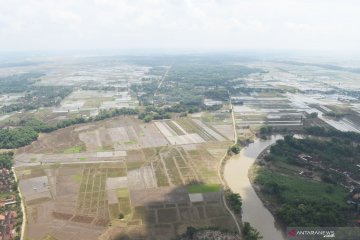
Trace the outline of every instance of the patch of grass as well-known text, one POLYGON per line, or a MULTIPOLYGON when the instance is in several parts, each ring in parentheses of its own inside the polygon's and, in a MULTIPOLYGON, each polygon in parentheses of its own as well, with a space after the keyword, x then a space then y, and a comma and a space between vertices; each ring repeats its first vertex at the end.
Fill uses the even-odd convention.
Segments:
POLYGON ((77 175, 73 175, 72 178, 75 182, 80 183, 81 183, 82 179, 82 175, 80 174, 75 174, 77 175))
POLYGON ((137 169, 144 165, 144 162, 140 161, 135 161, 133 162, 126 162, 126 166, 128 171, 132 170, 137 169))
POLYGON ((108 171, 108 176, 106 177, 119 177, 126 176, 127 173, 125 168, 109 168, 108 171))
POLYGON ((130 145, 138 143, 135 141, 130 141, 132 140, 123 142, 125 145, 130 145))
POLYGON ((120 209, 119 209, 121 213, 123 213, 125 216, 131 213, 131 206, 130 202, 128 198, 118 198, 119 202, 120 209))
POLYGON ((138 206, 134 208, 133 217, 133 219, 141 219, 145 220, 146 218, 147 211, 145 207, 141 206, 138 206))
POLYGON ((167 121, 166 124, 178 135, 183 135, 184 133, 171 121, 167 121))
POLYGON ((321 182, 312 181, 295 176, 285 176, 281 174, 259 168, 255 170, 255 183, 256 183, 266 188, 269 183, 277 183, 282 192, 282 202, 296 202, 300 199, 312 201, 317 201, 321 202, 323 198, 330 201, 338 204, 345 207, 345 199, 347 195, 347 192, 344 188, 321 182), (330 187, 333 191, 328 191, 330 187))
POLYGON ((30 175, 31 174, 31 170, 29 169, 27 169, 22 171, 18 174, 23 175, 30 175))
POLYGON ((57 240, 57 239, 49 234, 48 233, 45 237, 44 236, 42 240, 57 240))
POLYGON ((128 188, 119 188, 117 191, 117 197, 120 198, 128 198, 129 196, 129 192, 128 188))
POLYGON ((109 214, 111 219, 117 219, 117 217, 120 212, 119 208, 119 204, 110 204, 108 205, 109 209, 109 214))
POLYGON ((169 186, 168 178, 167 177, 165 173, 165 171, 161 163, 158 161, 159 162, 155 162, 154 165, 155 173, 158 186, 169 186))
POLYGON ((80 157, 79 159, 80 161, 84 161, 88 159, 85 157, 80 157))
POLYGON ((176 185, 181 185, 183 183, 180 175, 176 166, 173 157, 172 159, 172 155, 170 155, 170 156, 164 159, 165 164, 169 175, 173 184, 176 185))
POLYGON ((220 190, 220 185, 216 184, 192 184, 187 186, 187 189, 189 193, 202 193, 215 192, 219 192, 220 190))
POLYGON ((292 175, 286 175, 263 169, 257 168, 255 171, 255 182, 261 186, 261 196, 273 205, 275 212, 279 219, 289 226, 303 226, 307 227, 320 226, 345 226, 348 221, 352 221, 349 217, 349 213, 346 209, 346 199, 348 192, 342 187, 320 182, 305 179, 292 175))
POLYGON ((97 148, 97 152, 98 152, 113 151, 113 147, 111 146, 98 146, 97 148))
POLYGON ((64 150, 64 153, 67 154, 79 153, 84 151, 85 150, 83 146, 73 146, 75 147, 71 147, 64 150))

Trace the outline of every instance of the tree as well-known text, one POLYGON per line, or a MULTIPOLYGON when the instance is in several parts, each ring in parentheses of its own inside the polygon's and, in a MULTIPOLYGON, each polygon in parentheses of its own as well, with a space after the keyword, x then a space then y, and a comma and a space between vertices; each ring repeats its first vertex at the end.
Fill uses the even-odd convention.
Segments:
POLYGON ((244 239, 245 240, 258 240, 263 239, 263 238, 257 230, 251 226, 249 222, 244 222, 244 226, 243 227, 242 232, 244 239))
POLYGON ((226 194, 226 199, 229 204, 231 209, 237 214, 241 214, 242 210, 242 200, 239 194, 235 193, 230 192, 232 191, 227 191, 226 194))
POLYGON ((144 120, 145 122, 149 122, 153 120, 153 117, 150 115, 146 115, 144 118, 144 120))
POLYGON ((196 232, 196 229, 194 227, 190 226, 188 226, 186 232, 186 237, 190 240, 192 240, 193 239, 196 232))
POLYGON ((317 118, 318 117, 318 113, 317 112, 314 112, 310 113, 309 117, 312 118, 317 118))
POLYGON ((240 149, 239 145, 235 144, 237 145, 232 145, 234 146, 230 147, 230 151, 236 154, 239 154, 240 153, 240 149))

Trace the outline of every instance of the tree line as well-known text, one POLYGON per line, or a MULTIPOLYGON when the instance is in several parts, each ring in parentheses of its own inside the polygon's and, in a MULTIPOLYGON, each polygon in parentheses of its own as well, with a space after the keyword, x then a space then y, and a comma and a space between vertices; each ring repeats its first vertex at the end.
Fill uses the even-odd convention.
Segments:
POLYGON ((20 121, 18 126, 12 127, 7 127, 0 130, 0 148, 12 149, 28 145, 32 142, 37 139, 39 133, 46 133, 50 132, 73 125, 78 124, 102 120, 108 118, 124 115, 138 115, 138 109, 122 108, 121 109, 101 110, 96 117, 92 117, 86 118, 81 117, 62 121, 56 124, 49 124, 34 118, 24 119, 20 121))

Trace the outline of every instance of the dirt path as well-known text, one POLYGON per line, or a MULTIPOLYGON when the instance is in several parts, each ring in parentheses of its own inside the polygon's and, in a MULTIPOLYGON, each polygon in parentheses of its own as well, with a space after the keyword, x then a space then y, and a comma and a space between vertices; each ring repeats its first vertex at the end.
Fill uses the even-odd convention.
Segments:
POLYGON ((175 157, 176 156, 173 156, 173 160, 175 165, 180 177, 183 184, 185 184, 185 181, 183 176, 180 170, 180 168, 175 157))
POLYGON ((168 170, 166 167, 166 166, 165 162, 161 153, 159 154, 160 158, 160 159, 164 169, 164 172, 168 180, 170 186, 174 186, 174 184, 173 184, 169 175, 168 170))
POLYGON ((157 96, 158 93, 161 87, 161 86, 163 83, 168 74, 169 70, 170 70, 172 66, 171 64, 163 76, 155 92, 154 91, 154 96, 157 96))
POLYGON ((181 151, 176 148, 176 149, 187 165, 191 170, 193 173, 197 181, 200 181, 200 178, 197 173, 193 165, 192 166, 192 162, 187 159, 191 159, 188 155, 187 151, 186 153, 185 151, 186 157, 183 155, 181 151))
MULTIPOLYGON (((27 221, 26 217, 26 213, 24 203, 24 198, 23 198, 20 190, 20 186, 18 183, 18 190, 19 196, 21 200, 21 207, 23 215, 21 230, 20 240, 24 240, 25 234, 26 221, 27 221)), ((18 182, 18 180, 15 172, 13 167, 12 166, 12 170, 15 180, 15 182, 18 182)))
MULTIPOLYGON (((229 207, 227 203, 224 191, 222 191, 222 199, 224 206, 229 213, 232 217, 236 226, 238 232, 241 237, 241 230, 239 222, 236 216, 233 212, 229 207)), ((227 184, 224 179, 222 174, 224 163, 227 157, 227 153, 225 153, 225 154, 221 159, 218 165, 217 173, 223 187, 226 188, 227 188, 227 184)), ((232 120, 234 131, 234 144, 237 144, 237 136, 236 131, 235 120, 233 111, 233 107, 231 101, 231 96, 230 98, 230 107, 232 111, 232 120)))

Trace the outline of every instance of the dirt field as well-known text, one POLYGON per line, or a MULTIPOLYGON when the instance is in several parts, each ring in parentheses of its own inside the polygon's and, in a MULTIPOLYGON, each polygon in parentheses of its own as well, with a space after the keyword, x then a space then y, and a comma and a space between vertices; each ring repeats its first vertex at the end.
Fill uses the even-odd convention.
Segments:
POLYGON ((29 146, 19 149, 14 158, 16 162, 16 172, 19 177, 21 190, 26 204, 28 220, 26 235, 29 239, 56 239, 60 240, 79 239, 103 239, 109 240, 123 237, 131 239, 169 239, 184 232, 189 225, 201 227, 216 226, 229 230, 235 229, 233 223, 222 205, 220 188, 215 188, 214 192, 189 192, 187 185, 199 182, 206 184, 220 184, 217 174, 218 161, 226 152, 230 143, 225 133, 210 124, 189 118, 149 123, 145 124, 133 118, 120 117, 89 124, 79 125, 59 130, 53 133, 41 136, 39 140, 29 146), (188 137, 193 135, 202 141, 194 141, 188 137), (173 139, 186 136, 182 141, 173 139))

